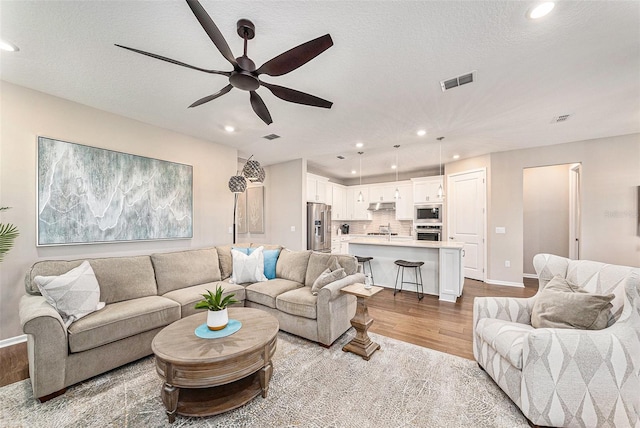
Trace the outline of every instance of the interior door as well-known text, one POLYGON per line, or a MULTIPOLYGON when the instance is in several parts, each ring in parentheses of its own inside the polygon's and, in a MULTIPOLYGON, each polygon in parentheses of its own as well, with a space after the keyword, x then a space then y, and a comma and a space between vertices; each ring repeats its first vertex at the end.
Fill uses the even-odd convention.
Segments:
POLYGON ((464 242, 463 252, 464 276, 468 278, 484 281, 485 277, 484 267, 485 263, 485 245, 484 238, 486 227, 486 197, 486 189, 485 170, 483 169, 448 176, 447 202, 448 220, 448 236, 450 240, 464 242))

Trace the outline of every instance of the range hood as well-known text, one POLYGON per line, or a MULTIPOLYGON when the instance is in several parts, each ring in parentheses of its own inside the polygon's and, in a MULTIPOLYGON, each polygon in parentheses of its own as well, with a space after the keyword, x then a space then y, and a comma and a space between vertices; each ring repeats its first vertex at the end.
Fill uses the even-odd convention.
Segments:
POLYGON ((396 206, 395 202, 378 202, 374 203, 370 203, 368 208, 367 209, 367 210, 372 211, 395 211, 396 207, 396 206))

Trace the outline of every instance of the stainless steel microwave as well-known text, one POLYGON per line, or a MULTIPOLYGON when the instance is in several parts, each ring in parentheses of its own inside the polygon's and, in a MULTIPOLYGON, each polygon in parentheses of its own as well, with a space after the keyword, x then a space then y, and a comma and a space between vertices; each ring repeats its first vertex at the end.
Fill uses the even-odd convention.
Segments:
POLYGON ((443 216, 442 204, 421 204, 417 205, 414 205, 414 225, 425 224, 442 223, 442 214, 443 216))

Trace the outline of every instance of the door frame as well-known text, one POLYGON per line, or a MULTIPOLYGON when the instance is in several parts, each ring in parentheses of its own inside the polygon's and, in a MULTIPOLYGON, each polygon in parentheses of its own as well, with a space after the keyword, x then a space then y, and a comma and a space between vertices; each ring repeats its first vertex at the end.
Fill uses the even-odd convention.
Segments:
POLYGON ((446 175, 447 179, 446 185, 447 185, 446 193, 447 197, 445 197, 446 205, 447 222, 446 233, 447 239, 449 235, 449 228, 451 223, 450 212, 450 203, 451 199, 448 192, 452 189, 451 182, 452 177, 455 177, 471 173, 481 172, 483 175, 483 188, 484 192, 482 200, 483 208, 483 214, 482 218, 483 226, 483 264, 482 281, 486 283, 488 264, 488 255, 487 251, 488 245, 488 238, 487 231, 488 233, 487 214, 487 168, 485 167, 462 171, 446 175))
POLYGON ((580 260, 581 240, 581 175, 582 163, 575 163, 570 165, 569 176, 569 190, 570 194, 569 221, 569 258, 575 260, 580 260))

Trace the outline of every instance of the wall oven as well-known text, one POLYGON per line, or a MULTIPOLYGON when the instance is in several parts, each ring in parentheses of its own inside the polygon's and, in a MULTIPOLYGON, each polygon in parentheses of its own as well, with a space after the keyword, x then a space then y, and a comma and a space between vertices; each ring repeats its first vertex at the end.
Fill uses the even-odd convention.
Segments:
POLYGON ((441 241, 441 234, 442 230, 441 226, 427 225, 417 225, 416 228, 416 239, 422 241, 441 241))
POLYGON ((442 211, 443 204, 420 204, 418 205, 414 205, 414 225, 425 224, 431 224, 435 223, 442 224, 442 211))

